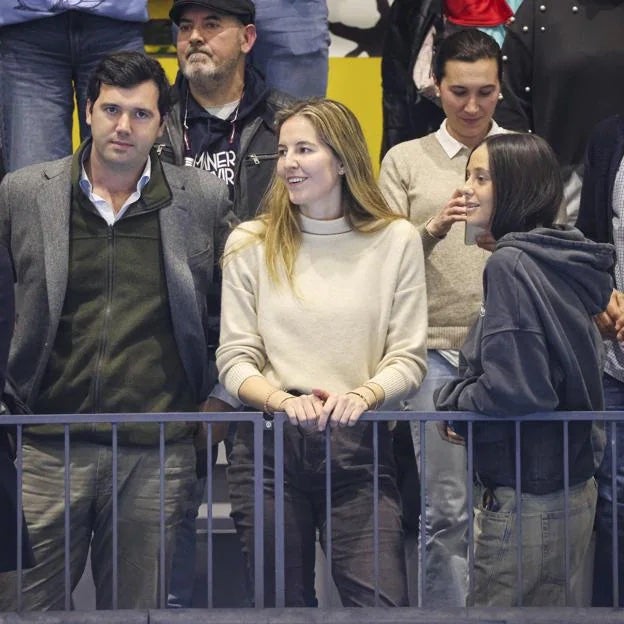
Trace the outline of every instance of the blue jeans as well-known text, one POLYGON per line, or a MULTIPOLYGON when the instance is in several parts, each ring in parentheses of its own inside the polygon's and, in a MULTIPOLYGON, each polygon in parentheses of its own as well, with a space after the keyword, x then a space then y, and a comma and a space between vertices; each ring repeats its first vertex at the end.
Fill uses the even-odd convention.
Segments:
POLYGON ((91 73, 102 58, 115 50, 143 50, 142 23, 126 22, 76 11, 67 11, 56 16, 34 20, 0 28, 0 120, 3 124, 1 134, 6 171, 12 171, 24 166, 62 157, 72 153, 72 119, 75 93, 78 106, 81 138, 90 135, 85 120, 87 83, 91 73))
MULTIPOLYGON (((611 449, 612 437, 610 423, 606 423, 607 442, 603 460, 597 472, 598 490, 598 500, 595 525, 596 531, 596 542, 594 566, 594 580, 592 602, 592 606, 613 606, 612 543, 613 533, 612 514, 613 504, 612 500, 611 469, 612 454, 611 449)), ((617 423, 616 428, 617 457, 616 462, 616 483, 618 540, 619 606, 624 606, 624 423, 617 423)), ((603 377, 603 385, 605 396, 605 406, 607 410, 624 410, 624 384, 616 379, 605 373, 603 377)))
POLYGON ((252 51, 252 62, 264 75, 269 86, 299 98, 315 96, 325 96, 327 87, 329 34, 328 29, 328 12, 326 0, 256 0, 256 24, 259 35, 252 51))
MULTIPOLYGON (((516 507, 515 489, 508 487, 499 487, 490 490, 476 484, 474 489, 475 513, 474 519, 475 543, 474 591, 467 597, 468 606, 485 606, 508 607, 518 606, 516 507)), ((522 606, 563 606, 565 602, 565 557, 564 500, 563 490, 544 495, 522 494, 522 567, 523 573, 522 606)), ((570 566, 570 579, 577 575, 584 561, 590 543, 597 496, 596 482, 592 479, 569 488, 568 519, 570 566)))
MULTIPOLYGON (((372 427, 370 423, 362 423, 353 427, 332 430, 332 574, 344 606, 374 606, 374 592, 372 427)), ((284 430, 284 470, 285 606, 317 606, 314 583, 315 546, 317 529, 322 547, 326 551, 325 463, 325 434, 304 432, 286 422, 284 430)), ((379 424, 379 606, 407 606, 406 574, 399 494, 396 484, 391 434, 385 424, 379 424)), ((247 422, 238 425, 228 471, 228 479, 233 519, 241 540, 251 579, 253 575, 253 508, 254 494, 253 471, 253 434, 247 422)), ((267 430, 264 437, 264 561, 265 607, 275 605, 275 543, 273 430, 267 430)))
MULTIPOLYGON (((467 479, 467 460, 465 446, 451 443, 442 438, 437 427, 437 422, 432 421, 425 424, 425 475, 424 484, 421 475, 421 488, 425 488, 425 510, 421 515, 421 528, 424 519, 426 538, 424 594, 421 598, 423 607, 459 607, 465 605, 467 564, 467 538, 468 520, 466 487, 467 479)), ((409 402, 409 409, 417 411, 435 411, 433 400, 433 390, 458 376, 457 370, 445 359, 435 351, 428 350, 428 372, 416 395, 409 402)), ((419 422, 412 421, 412 433, 417 461, 422 476, 420 449, 419 422)))

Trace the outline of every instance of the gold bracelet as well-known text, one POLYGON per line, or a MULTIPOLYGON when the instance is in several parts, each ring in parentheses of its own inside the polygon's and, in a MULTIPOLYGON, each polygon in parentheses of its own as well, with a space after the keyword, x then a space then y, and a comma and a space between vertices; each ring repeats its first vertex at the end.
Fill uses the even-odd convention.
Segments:
POLYGON ((371 406, 367 399, 361 394, 358 392, 354 391, 350 391, 345 394, 351 394, 357 396, 363 400, 367 406, 366 409, 369 410, 371 406))
POLYGON ((273 415, 274 412, 270 410, 269 406, 269 402, 272 396, 277 393, 282 391, 280 390, 282 389, 274 389, 268 393, 263 404, 263 408, 262 409, 263 413, 271 415, 273 415))
POLYGON ((283 404, 288 400, 296 398, 295 396, 287 396, 280 402, 276 410, 277 411, 284 411, 282 410, 281 409, 283 404))
POLYGON ((372 393, 374 401, 374 405, 369 409, 375 410, 379 407, 380 403, 379 398, 378 400, 377 394, 374 390, 369 384, 368 386, 368 382, 362 383, 362 387, 366 388, 372 393))

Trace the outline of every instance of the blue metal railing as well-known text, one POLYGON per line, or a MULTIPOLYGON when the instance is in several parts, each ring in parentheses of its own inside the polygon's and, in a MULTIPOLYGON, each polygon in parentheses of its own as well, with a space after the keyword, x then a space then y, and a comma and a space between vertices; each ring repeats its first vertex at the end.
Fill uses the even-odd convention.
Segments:
MULTIPOLYGON (((88 414, 70 415, 7 415, 2 417, 2 425, 16 425, 16 466, 18 477, 17 517, 21 519, 23 505, 21 487, 23 476, 22 446, 24 441, 23 427, 50 423, 63 425, 65 473, 64 478, 65 527, 64 546, 65 568, 65 610, 71 609, 70 522, 70 505, 71 483, 70 474, 71 424, 110 423, 112 436, 112 511, 113 533, 112 549, 113 565, 112 608, 118 609, 118 564, 119 548, 117 530, 118 517, 117 496, 117 463, 120 446, 118 442, 118 425, 125 423, 156 423, 159 427, 159 451, 161 467, 165 461, 165 424, 173 422, 202 422, 208 425, 205 430, 208 477, 206 481, 207 521, 207 605, 212 607, 214 582, 212 532, 213 476, 212 472, 213 434, 211 424, 227 422, 251 422, 254 430, 254 601, 256 608, 264 607, 263 438, 271 428, 274 436, 275 474, 275 571, 276 607, 283 607, 285 598, 284 473, 283 414, 278 414, 270 424, 257 412, 231 413, 88 414)), ((474 469, 473 456, 474 443, 473 426, 475 422, 501 422, 500 418, 465 412, 439 413, 440 412, 366 412, 360 420, 373 422, 373 486, 374 595, 375 606, 379 605, 379 443, 379 424, 388 421, 418 421, 420 430, 421 480, 421 509, 425 510, 426 437, 423 429, 427 421, 467 422, 466 446, 467 450, 468 532, 468 582, 471 589, 474 575, 474 532, 472 520, 473 498, 472 486, 474 469)), ((521 423, 548 420, 563 422, 564 541, 565 557, 566 605, 570 605, 570 551, 568 518, 570 477, 568 460, 569 442, 568 423, 580 421, 608 422, 610 427, 613 511, 612 565, 614 606, 619 604, 619 591, 617 492, 617 446, 616 423, 624 421, 624 412, 564 412, 542 413, 504 419, 515 424, 515 460, 516 474, 521 474, 521 423)), ((521 482, 516 481, 516 515, 518 604, 522 605, 523 570, 522 557, 522 507, 521 482)), ((331 581, 332 554, 331 471, 326 470, 326 533, 327 583, 331 581)), ((160 569, 165 571, 165 522, 164 507, 165 475, 160 470, 160 569)), ((22 527, 18 520, 16 596, 18 612, 23 608, 22 581, 22 527)), ((419 572, 420 596, 424 594, 424 580, 427 573, 425 534, 421 531, 420 539, 419 572)), ((164 608, 167 591, 165 574, 160 575, 160 608, 164 608)), ((325 435, 326 458, 331 457, 331 435, 325 435)))

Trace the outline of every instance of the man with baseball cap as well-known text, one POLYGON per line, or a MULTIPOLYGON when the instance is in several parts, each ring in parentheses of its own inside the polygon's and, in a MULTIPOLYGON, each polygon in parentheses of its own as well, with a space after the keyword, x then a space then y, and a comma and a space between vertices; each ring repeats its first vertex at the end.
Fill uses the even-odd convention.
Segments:
MULTIPOLYGON (((227 183, 233 207, 227 218, 231 225, 254 218, 258 211, 261 199, 271 179, 277 159, 277 139, 274 126, 276 112, 282 107, 292 102, 291 98, 268 88, 262 76, 248 61, 248 56, 256 40, 255 9, 252 0, 174 0, 169 16, 177 27, 177 55, 180 69, 174 87, 172 108, 156 146, 165 162, 208 170, 227 183)), ((194 568, 195 524, 191 513, 178 531, 168 603, 170 607, 191 607, 194 568)), ((210 410, 227 411, 238 408, 241 404, 216 383, 216 367, 211 363, 213 389, 208 404, 210 410)), ((208 310, 213 347, 217 346, 220 315, 220 286, 217 282, 208 294, 208 310)), ((203 494, 202 481, 197 484, 197 508, 203 494)), ((205 450, 199 449, 198 459, 206 458, 205 450)))
POLYGON ((256 40, 255 9, 252 0, 175 0, 169 15, 178 28, 177 53, 180 71, 174 89, 175 102, 163 135, 159 140, 162 160, 177 164, 197 167, 212 172, 228 184, 234 205, 232 221, 237 222, 255 217, 262 197, 274 170, 277 155, 274 122, 276 111, 291 102, 290 98, 267 87, 260 73, 246 61, 256 40))

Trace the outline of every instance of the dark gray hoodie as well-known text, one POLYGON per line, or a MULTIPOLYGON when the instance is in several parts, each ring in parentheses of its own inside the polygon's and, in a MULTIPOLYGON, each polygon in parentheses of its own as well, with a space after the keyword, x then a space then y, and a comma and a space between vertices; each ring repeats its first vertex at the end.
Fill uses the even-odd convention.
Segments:
MULTIPOLYGON (((501 238, 484 271, 484 302, 480 316, 462 348, 462 377, 443 386, 436 394, 437 410, 475 411, 502 417, 557 410, 603 410, 602 377, 603 351, 602 342, 592 317, 606 308, 612 288, 611 269, 615 258, 612 245, 590 242, 575 228, 560 229, 539 228, 529 232, 509 234, 501 238)), ((543 493, 561 488, 563 479, 562 427, 560 423, 537 421, 522 426, 522 491, 543 493)), ((484 422, 475 426, 475 468, 485 485, 515 485, 513 426, 507 423, 484 422)), ((570 423, 570 451, 571 485, 593 475, 593 458, 589 436, 592 423, 570 423)))

